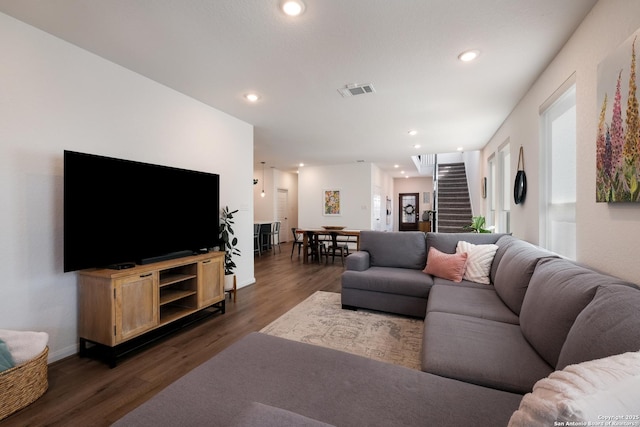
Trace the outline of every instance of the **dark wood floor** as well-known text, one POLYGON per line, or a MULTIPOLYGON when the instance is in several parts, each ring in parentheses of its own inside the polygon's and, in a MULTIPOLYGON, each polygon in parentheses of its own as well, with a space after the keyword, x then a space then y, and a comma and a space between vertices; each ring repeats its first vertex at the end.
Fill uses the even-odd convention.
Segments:
POLYGON ((291 244, 283 244, 281 253, 274 255, 270 253, 255 258, 255 284, 238 290, 236 304, 227 300, 226 314, 208 317, 149 346, 140 352, 121 359, 113 370, 100 361, 73 356, 49 365, 49 389, 41 398, 31 405, 1 422, 0 426, 108 426, 174 381, 250 332, 258 331, 316 291, 340 292, 340 276, 343 270, 338 258, 334 265, 303 264, 296 254, 290 260, 291 244))

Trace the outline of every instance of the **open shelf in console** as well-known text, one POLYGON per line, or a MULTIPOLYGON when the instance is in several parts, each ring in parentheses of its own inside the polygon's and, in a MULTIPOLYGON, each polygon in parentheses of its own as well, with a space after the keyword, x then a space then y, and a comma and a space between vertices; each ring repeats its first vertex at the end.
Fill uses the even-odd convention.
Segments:
POLYGON ((178 266, 160 271, 159 288, 160 324, 165 324, 192 313, 197 310, 197 263, 178 266))

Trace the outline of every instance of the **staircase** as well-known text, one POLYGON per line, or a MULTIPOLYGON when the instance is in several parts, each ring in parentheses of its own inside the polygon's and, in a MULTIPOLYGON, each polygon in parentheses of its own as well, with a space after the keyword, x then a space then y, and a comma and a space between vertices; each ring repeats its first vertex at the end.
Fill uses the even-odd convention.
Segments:
POLYGON ((472 214, 466 173, 464 163, 438 164, 437 203, 437 231, 445 233, 468 232, 463 228, 471 223, 472 214))

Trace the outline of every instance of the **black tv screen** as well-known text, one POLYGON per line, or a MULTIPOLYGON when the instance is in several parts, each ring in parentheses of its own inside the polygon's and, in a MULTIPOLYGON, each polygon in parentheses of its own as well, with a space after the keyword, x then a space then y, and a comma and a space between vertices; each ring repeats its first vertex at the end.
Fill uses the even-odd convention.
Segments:
POLYGON ((70 151, 64 151, 64 272, 89 268, 116 267, 130 263, 142 264, 166 257, 178 256, 218 245, 219 237, 219 175, 70 151))

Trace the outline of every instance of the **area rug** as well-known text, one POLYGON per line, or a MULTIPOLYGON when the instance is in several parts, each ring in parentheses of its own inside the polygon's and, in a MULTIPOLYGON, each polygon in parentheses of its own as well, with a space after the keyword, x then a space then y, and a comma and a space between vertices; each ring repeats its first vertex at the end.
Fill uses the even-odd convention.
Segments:
POLYGON ((420 361, 423 325, 423 321, 404 317, 363 310, 354 311, 341 309, 341 296, 337 293, 318 291, 260 331, 264 333, 288 339, 335 349, 366 357, 415 369, 420 369, 420 361))

